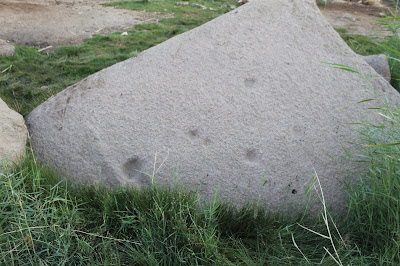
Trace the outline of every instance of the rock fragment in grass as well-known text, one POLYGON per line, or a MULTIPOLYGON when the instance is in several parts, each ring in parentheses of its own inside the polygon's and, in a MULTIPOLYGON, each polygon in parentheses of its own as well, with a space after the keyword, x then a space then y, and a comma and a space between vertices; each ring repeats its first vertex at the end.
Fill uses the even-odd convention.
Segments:
POLYGON ((367 62, 370 66, 372 66, 377 73, 383 77, 384 77, 389 83, 391 79, 390 66, 388 60, 385 54, 378 54, 376 55, 362 56, 363 60, 367 62))
POLYGON ((24 155, 26 142, 28 133, 23 117, 18 113, 10 109, 4 101, 0 98, 0 169, 6 164, 13 162, 18 162, 22 155, 24 155))

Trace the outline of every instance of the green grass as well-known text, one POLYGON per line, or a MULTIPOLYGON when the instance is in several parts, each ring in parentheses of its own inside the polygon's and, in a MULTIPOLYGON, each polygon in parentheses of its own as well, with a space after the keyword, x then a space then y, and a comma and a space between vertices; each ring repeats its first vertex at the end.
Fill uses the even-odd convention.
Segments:
POLYGON ((364 35, 353 34, 349 34, 347 30, 345 29, 339 29, 341 28, 335 30, 340 34, 342 38, 352 50, 358 54, 363 55, 369 55, 385 53, 385 49, 377 45, 378 40, 375 40, 371 37, 364 35))
POLYGON ((390 100, 377 93, 369 82, 368 77, 360 73, 376 96, 374 100, 380 104, 377 115, 384 117, 384 121, 379 122, 367 120, 363 121, 356 131, 357 132, 359 152, 356 158, 369 164, 367 176, 359 174, 358 182, 349 188, 349 206, 347 220, 345 229, 351 236, 361 250, 368 250, 371 257, 375 263, 381 265, 396 264, 400 263, 400 140, 400 110, 398 106, 391 106, 390 100))
POLYGON ((322 7, 327 7, 328 5, 328 1, 322 0, 317 0, 317 6, 322 7))
MULTIPOLYGON (((197 193, 186 191, 179 187, 168 188, 155 186, 146 189, 128 188, 109 189, 84 186, 71 187, 67 181, 60 181, 56 172, 50 170, 37 163, 32 154, 28 153, 23 163, 0 175, 0 255, 3 265, 59 265, 63 264, 96 265, 199 265, 247 265, 306 264, 306 260, 293 243, 295 242, 310 262, 321 262, 330 266, 334 261, 325 254, 324 247, 331 246, 328 241, 302 228, 299 223, 322 233, 326 231, 320 220, 305 219, 303 213, 289 218, 283 214, 269 213, 253 204, 249 204, 240 209, 218 201, 201 204, 197 193)), ((358 251, 338 243, 340 257, 354 259, 351 255, 358 251)))
POLYGON ((396 51, 400 51, 399 28, 398 22, 400 18, 395 13, 391 13, 391 17, 385 18, 379 20, 381 24, 385 25, 391 34, 388 36, 378 38, 363 35, 353 34, 349 34, 347 30, 340 28, 336 30, 342 38, 354 52, 361 55, 386 54, 389 62, 391 74, 391 79, 390 83, 396 90, 400 91, 400 54, 396 51))
MULTIPOLYGON (((0 258, 3 265, 197 265, 305 265, 309 264, 334 265, 339 261, 344 265, 396 265, 400 260, 400 218, 399 145, 381 146, 362 148, 361 158, 370 164, 370 173, 360 177, 359 182, 347 190, 350 202, 348 214, 338 220, 328 214, 312 215, 305 211, 290 215, 279 212, 268 212, 251 202, 240 209, 219 200, 203 203, 196 192, 187 191, 176 185, 172 187, 154 186, 140 189, 133 187, 117 188, 113 189, 80 185, 71 186, 69 181, 61 179, 56 172, 38 163, 31 152, 27 153, 23 162, 10 168, 0 175, 0 258)), ((359 146, 399 142, 400 113, 383 109, 379 111, 388 114, 391 118, 386 126, 382 127, 366 122, 358 130, 359 146)))

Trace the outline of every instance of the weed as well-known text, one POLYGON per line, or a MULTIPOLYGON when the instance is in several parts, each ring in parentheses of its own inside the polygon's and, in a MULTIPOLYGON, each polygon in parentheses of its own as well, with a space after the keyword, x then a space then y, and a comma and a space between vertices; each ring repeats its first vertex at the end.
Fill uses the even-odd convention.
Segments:
POLYGON ((327 7, 328 5, 328 1, 326 0, 318 0, 317 3, 318 6, 321 7, 327 7))
POLYGON ((395 264, 400 261, 400 159, 400 110, 396 107, 391 106, 388 99, 376 92, 369 81, 369 77, 359 73, 376 96, 376 101, 381 105, 376 107, 378 111, 377 115, 384 119, 381 122, 365 120, 357 131, 360 147, 360 154, 358 158, 369 164, 367 175, 359 175, 358 183, 352 185, 349 189, 349 205, 347 221, 347 229, 353 240, 361 250, 368 250, 370 254, 376 257, 376 263, 383 264, 395 264))

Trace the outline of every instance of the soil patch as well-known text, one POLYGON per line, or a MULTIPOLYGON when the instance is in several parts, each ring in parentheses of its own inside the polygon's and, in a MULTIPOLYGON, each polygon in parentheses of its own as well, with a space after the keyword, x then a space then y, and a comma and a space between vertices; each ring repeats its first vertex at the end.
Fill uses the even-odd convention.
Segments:
POLYGON ((387 14, 389 14, 387 6, 370 6, 359 3, 344 1, 339 1, 329 1, 327 7, 319 6, 322 13, 334 28, 342 28, 347 29, 349 33, 354 34, 371 35, 373 36, 386 35, 390 34, 385 27, 380 24, 377 20, 387 14))
POLYGON ((101 3, 114 1, 94 0, 77 1, 71 0, 42 0, 32 1, 10 0, 0 1, 0 39, 4 39, 16 44, 35 46, 41 48, 48 46, 77 45, 81 44, 84 38, 87 38, 95 34, 106 34, 117 31, 124 31, 130 29, 137 23, 152 22, 164 16, 159 14, 127 10, 120 9, 100 5, 101 3))

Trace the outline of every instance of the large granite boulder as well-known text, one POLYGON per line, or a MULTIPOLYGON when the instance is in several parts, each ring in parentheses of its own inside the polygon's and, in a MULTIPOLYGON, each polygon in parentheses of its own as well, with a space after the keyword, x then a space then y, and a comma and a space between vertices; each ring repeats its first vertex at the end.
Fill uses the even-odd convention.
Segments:
POLYGON ((0 169, 6 164, 13 162, 17 162, 24 154, 25 150, 25 146, 28 134, 23 117, 18 113, 10 109, 2 99, 0 99, 0 169))
MULTIPOLYGON (((356 74, 335 68, 322 62, 329 62, 359 67, 362 72, 378 75, 373 69, 350 49, 319 12, 314 0, 254 0, 239 8, 193 30, 173 38, 142 53, 138 56, 103 70, 64 90, 35 109, 26 119, 30 131, 34 149, 39 157, 73 179, 104 184, 146 186, 155 181, 161 184, 179 183, 198 190, 204 198, 212 198, 218 189, 220 197, 239 205, 248 200, 257 200, 263 187, 260 203, 270 207, 284 206, 288 208, 304 202, 304 193, 315 170, 320 177, 328 204, 339 210, 346 205, 341 183, 343 176, 341 165, 336 163, 345 153, 342 146, 349 137, 344 137, 352 131, 346 123, 359 121, 360 115, 368 115, 367 108, 375 102, 356 103, 373 96, 365 90, 364 81, 356 74)), ((399 95, 382 77, 370 79, 379 92, 387 94, 394 102, 399 103, 399 95)))

